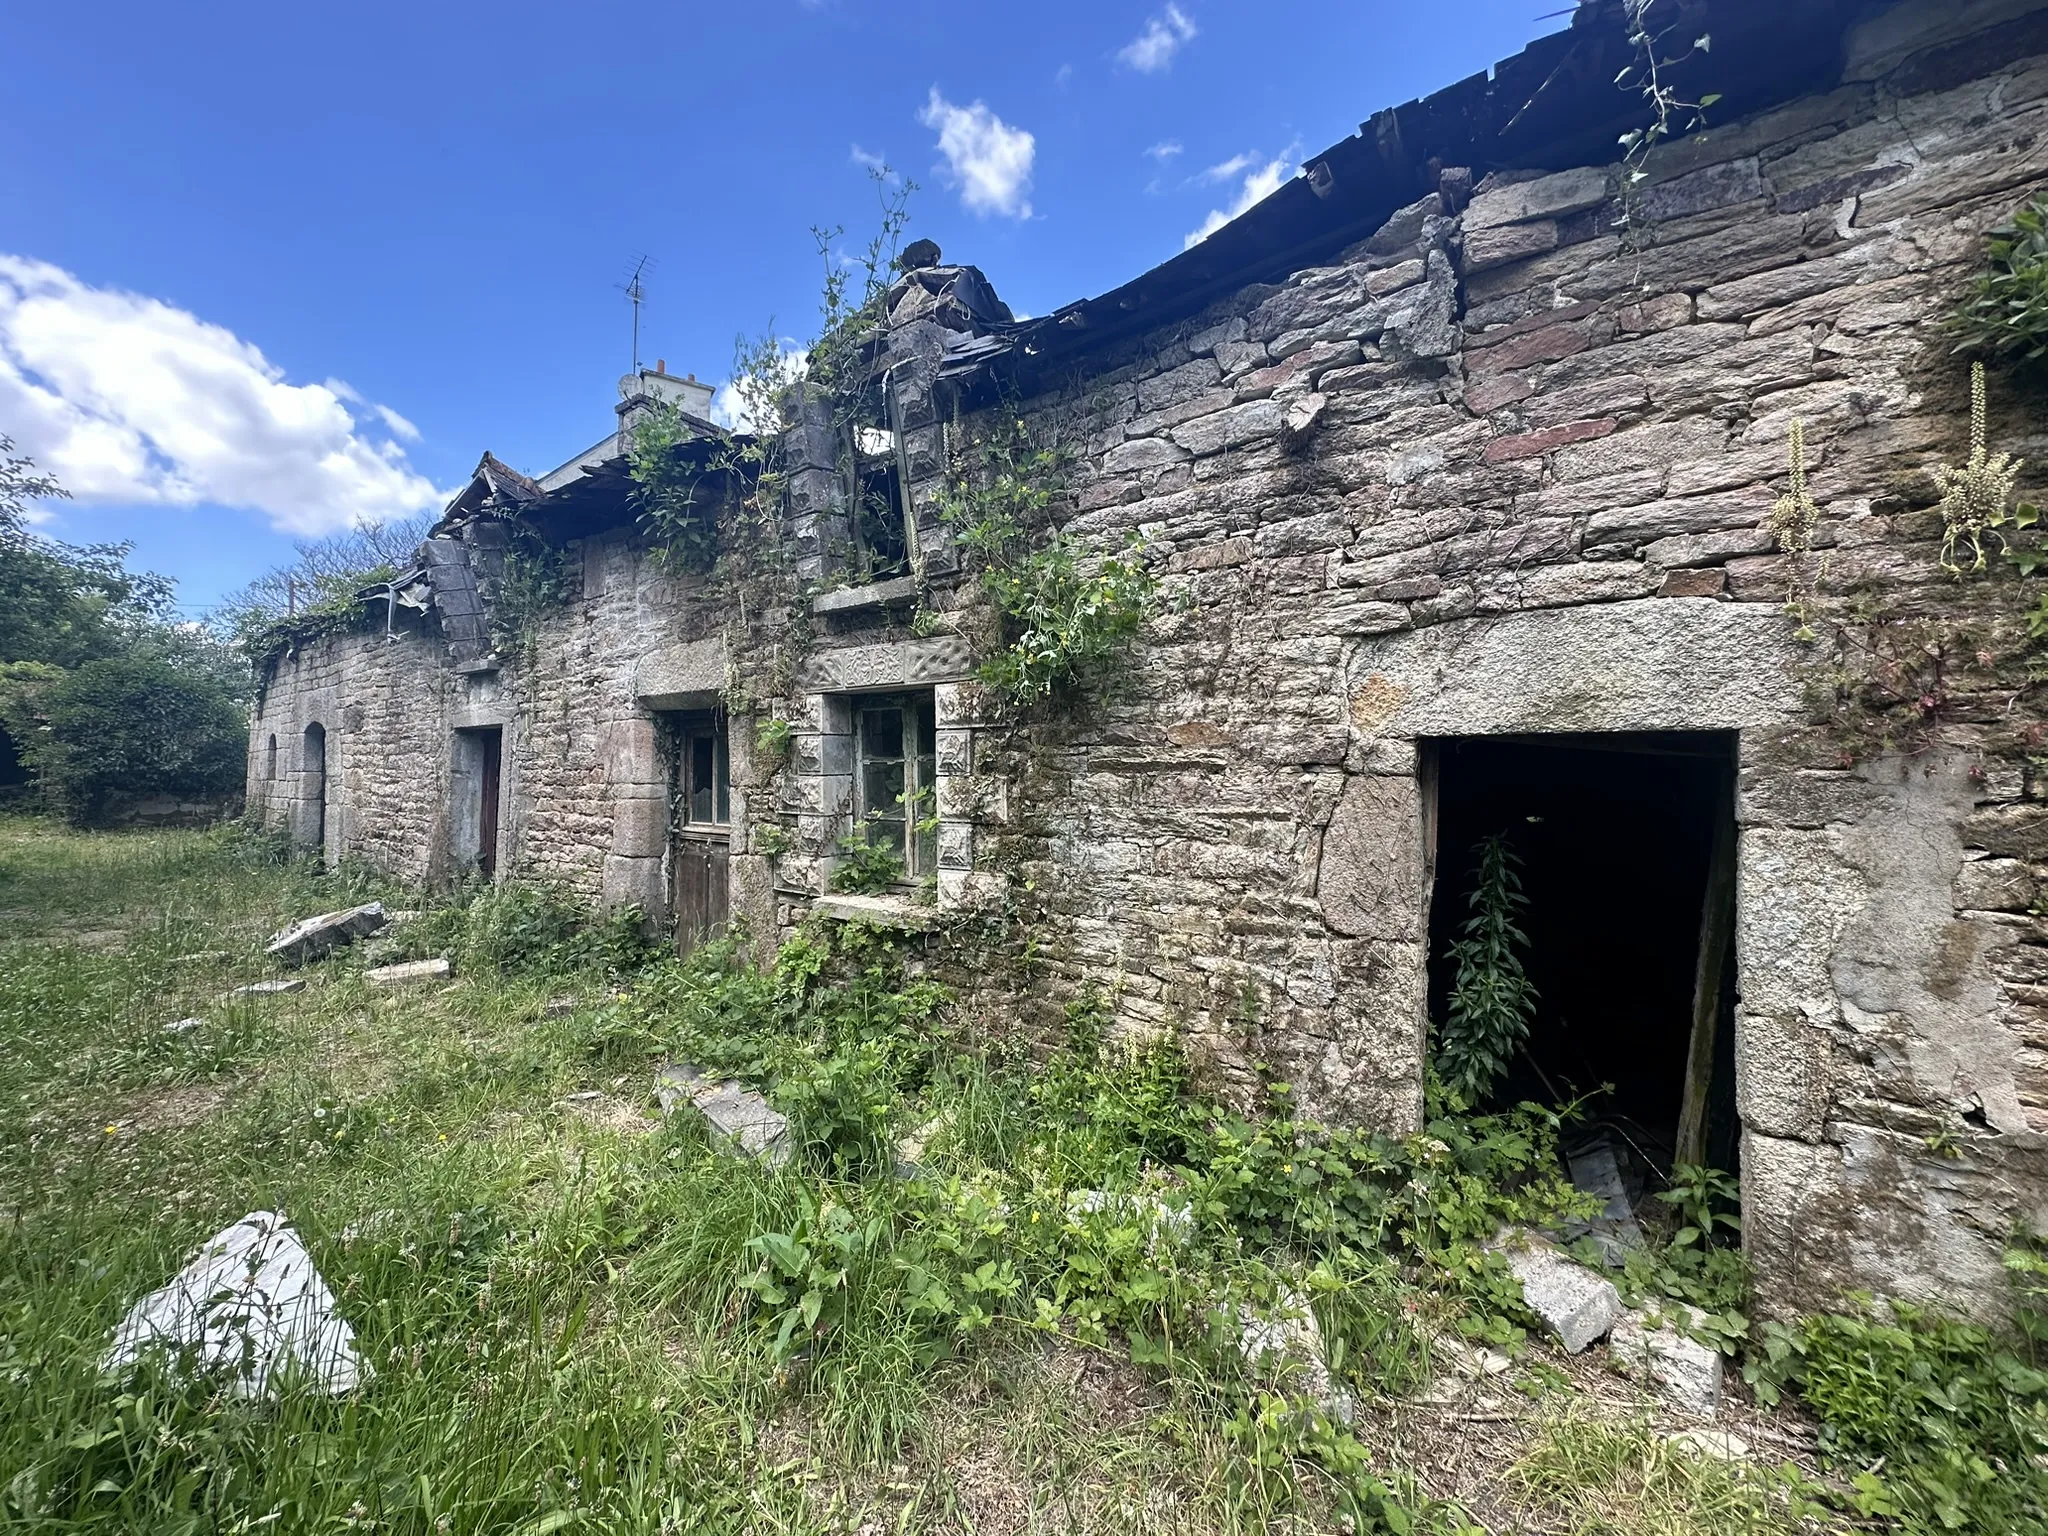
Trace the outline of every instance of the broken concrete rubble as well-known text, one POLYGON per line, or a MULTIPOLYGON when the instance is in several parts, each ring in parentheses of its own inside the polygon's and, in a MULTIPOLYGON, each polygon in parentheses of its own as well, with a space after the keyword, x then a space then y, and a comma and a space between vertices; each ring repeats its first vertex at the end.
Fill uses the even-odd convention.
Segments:
POLYGON ((759 1159, 769 1167, 780 1167, 790 1159, 792 1148, 787 1119, 757 1093, 735 1082, 710 1080, 689 1064, 676 1064, 663 1068, 657 1076, 656 1095, 664 1116, 686 1103, 708 1124, 714 1146, 759 1159))
POLYGON ((445 956, 384 966, 366 970, 363 974, 366 982, 378 987, 393 988, 449 977, 451 970, 451 963, 445 956))
POLYGON ((333 1395, 351 1392, 370 1372, 358 1356, 351 1328, 336 1312, 334 1298, 302 1243, 280 1213, 251 1212, 201 1245, 173 1281, 137 1302, 118 1329, 103 1364, 117 1370, 158 1349, 193 1374, 229 1376, 236 1395, 269 1397, 288 1381, 333 1395))
POLYGON ((307 963, 384 928, 388 921, 382 902, 371 902, 351 908, 321 914, 304 919, 272 936, 267 945, 266 954, 286 964, 295 965, 307 963))
POLYGON ((306 983, 303 978, 285 978, 255 982, 235 988, 227 995, 231 998, 267 997, 295 993, 305 989, 306 983))
POLYGON ((1634 1208, 1611 1138, 1604 1133, 1569 1153, 1567 1161, 1573 1187, 1602 1201, 1602 1208, 1592 1218, 1567 1222, 1564 1234, 1569 1241, 1588 1237, 1599 1250, 1609 1268, 1620 1268, 1629 1252, 1640 1252, 1645 1244, 1643 1233, 1634 1216, 1634 1208))
POLYGON ((1538 1316, 1569 1353, 1578 1354, 1607 1335, 1624 1310, 1614 1284, 1571 1259, 1549 1241, 1527 1231, 1508 1234, 1495 1245, 1522 1286, 1525 1304, 1538 1316))
POLYGON ((1135 1223, 1146 1231, 1148 1246, 1156 1246, 1163 1238, 1176 1246, 1185 1246, 1193 1236, 1193 1211, 1185 1204, 1174 1204, 1156 1196, 1095 1189, 1070 1191, 1066 1205, 1070 1214, 1083 1216, 1106 1211, 1118 1219, 1135 1223))
POLYGON ((1260 1374, 1280 1377, 1340 1422, 1349 1423, 1357 1410, 1354 1394, 1335 1380, 1328 1366, 1326 1343, 1319 1323, 1305 1297, 1294 1291, 1283 1291, 1273 1307, 1266 1309, 1240 1307, 1235 1310, 1239 1350, 1247 1365, 1260 1374))
POLYGON ((1650 1382, 1665 1401, 1680 1411, 1711 1419, 1719 1410, 1725 1364, 1720 1352, 1681 1333, 1675 1323, 1698 1315, 1681 1303, 1664 1302, 1655 1309, 1627 1310, 1613 1325, 1608 1344, 1611 1360, 1623 1374, 1650 1382))

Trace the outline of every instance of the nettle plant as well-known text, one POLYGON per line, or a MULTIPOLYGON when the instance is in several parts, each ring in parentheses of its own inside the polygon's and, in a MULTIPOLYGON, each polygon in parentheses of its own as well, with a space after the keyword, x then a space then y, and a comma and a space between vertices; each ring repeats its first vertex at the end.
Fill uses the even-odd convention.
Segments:
POLYGON ((951 479, 940 505, 941 515, 981 567, 981 586, 1002 616, 1002 635, 981 666, 981 680, 1016 706, 1033 706, 1074 685, 1124 647, 1137 634, 1156 601, 1159 585, 1135 542, 1121 554, 1090 560, 1080 544, 1054 525, 1054 512, 1067 490, 1071 458, 1061 444, 1036 442, 1022 421, 1006 413, 979 445, 977 465, 951 479))
POLYGON ((1489 1096, 1526 1040, 1536 1007, 1536 991, 1527 976, 1522 955, 1529 943, 1518 922, 1527 906, 1518 871, 1520 861, 1504 837, 1494 834, 1475 844, 1476 872, 1468 902, 1470 913, 1448 953, 1454 973, 1446 1016, 1437 1031, 1436 1067, 1445 1085, 1469 1105, 1478 1105, 1489 1096))

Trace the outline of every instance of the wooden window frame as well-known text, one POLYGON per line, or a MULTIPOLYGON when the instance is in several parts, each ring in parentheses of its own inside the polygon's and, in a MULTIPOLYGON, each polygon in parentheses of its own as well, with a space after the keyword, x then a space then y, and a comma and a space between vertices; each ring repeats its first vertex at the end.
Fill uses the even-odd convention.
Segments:
POLYGON ((678 721, 675 737, 672 826, 678 835, 729 841, 732 834, 730 748, 726 719, 723 710, 685 712, 678 721), (697 797, 702 792, 707 798, 708 815, 697 815, 697 797), (711 782, 700 785, 698 775, 708 765, 711 782), (705 760, 700 762, 699 743, 706 744, 705 760))
POLYGON ((853 825, 873 841, 883 841, 876 833, 898 829, 887 841, 903 860, 905 883, 914 884, 937 873, 936 797, 937 790, 935 697, 931 689, 895 693, 855 696, 849 700, 853 743, 853 825), (893 712, 898 718, 894 748, 886 750, 879 719, 893 712), (890 778, 900 776, 901 790, 879 804, 890 778))

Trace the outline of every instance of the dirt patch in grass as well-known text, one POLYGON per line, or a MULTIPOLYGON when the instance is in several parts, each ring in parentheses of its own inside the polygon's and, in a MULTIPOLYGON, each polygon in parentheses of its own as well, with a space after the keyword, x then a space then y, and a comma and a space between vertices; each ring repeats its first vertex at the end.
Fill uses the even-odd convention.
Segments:
POLYGON ((233 1084, 209 1082, 152 1088, 129 1094, 116 1101, 104 1124, 115 1125, 122 1130, 142 1133, 184 1130, 196 1126, 216 1114, 232 1096, 233 1084))

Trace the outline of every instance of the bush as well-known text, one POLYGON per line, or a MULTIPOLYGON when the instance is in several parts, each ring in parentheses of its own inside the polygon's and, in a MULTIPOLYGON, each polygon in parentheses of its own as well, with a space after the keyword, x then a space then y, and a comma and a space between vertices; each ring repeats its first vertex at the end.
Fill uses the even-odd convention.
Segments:
POLYGON ((46 690, 40 699, 48 731, 27 753, 44 785, 74 823, 84 825, 103 819, 116 795, 218 796, 240 789, 245 775, 246 723, 240 705, 210 680, 151 657, 128 655, 89 661, 46 690))
POLYGON ((544 884, 509 883, 480 891, 466 906, 448 909, 447 916, 422 920, 422 939, 435 945, 434 953, 454 946, 464 970, 479 970, 508 975, 534 975, 590 969, 621 972, 643 965, 659 952, 659 946, 646 936, 646 916, 637 906, 596 912, 582 899, 544 884))
POLYGON ((2036 199, 2017 210, 2009 222, 1992 232, 1989 244, 1989 268, 1976 279, 1964 304, 1947 322, 1961 349, 1981 350, 1999 358, 2037 365, 2048 353, 2048 199, 2036 199))

